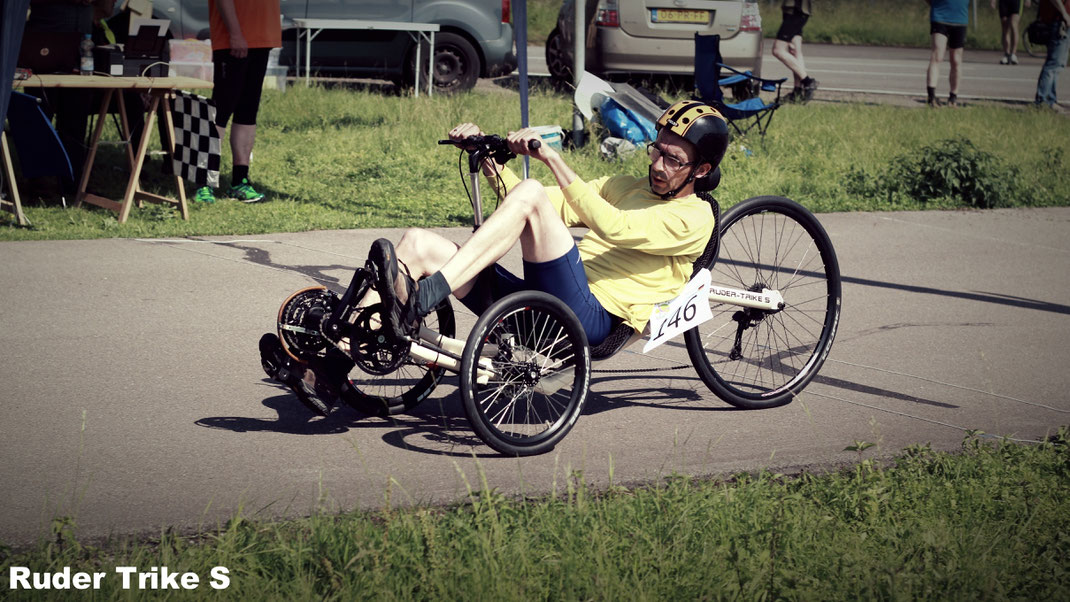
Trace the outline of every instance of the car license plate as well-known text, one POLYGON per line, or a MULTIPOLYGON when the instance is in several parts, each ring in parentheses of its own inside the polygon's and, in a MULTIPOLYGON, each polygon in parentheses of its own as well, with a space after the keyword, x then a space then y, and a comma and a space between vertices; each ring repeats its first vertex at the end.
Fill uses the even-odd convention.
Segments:
POLYGON ((654 23, 685 23, 704 24, 709 22, 709 11, 701 10, 652 9, 651 10, 651 21, 654 23))

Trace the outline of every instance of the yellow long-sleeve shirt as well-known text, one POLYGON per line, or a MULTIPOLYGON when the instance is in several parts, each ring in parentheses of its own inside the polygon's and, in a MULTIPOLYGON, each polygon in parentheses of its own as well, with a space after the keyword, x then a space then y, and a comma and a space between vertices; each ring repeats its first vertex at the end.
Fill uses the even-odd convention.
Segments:
MULTIPOLYGON (((646 177, 608 176, 589 182, 578 178, 565 188, 546 186, 545 190, 567 226, 584 226, 590 229, 577 245, 592 293, 609 312, 622 318, 637 331, 643 331, 655 304, 675 297, 690 278, 694 261, 700 256, 713 232, 714 220, 710 204, 696 196, 665 200, 651 192, 646 177)), ((507 190, 512 189, 521 180, 507 168, 500 174, 507 190)))

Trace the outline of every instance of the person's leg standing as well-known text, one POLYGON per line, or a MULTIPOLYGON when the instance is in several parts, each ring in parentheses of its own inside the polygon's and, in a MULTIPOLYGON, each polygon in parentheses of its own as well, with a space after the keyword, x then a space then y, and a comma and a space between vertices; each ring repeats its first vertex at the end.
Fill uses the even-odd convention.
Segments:
MULTIPOLYGON (((212 100, 216 107, 216 126, 221 140, 225 140, 227 125, 237 106, 244 80, 248 59, 234 57, 229 49, 213 50, 213 83, 212 100)), ((196 201, 210 203, 216 201, 212 188, 206 186, 198 189, 193 197, 196 201)))
POLYGON ((931 34, 931 51, 926 80, 928 99, 928 103, 934 107, 936 103, 935 92, 939 77, 940 65, 944 58, 946 51, 948 38, 939 24, 933 23, 932 26, 933 30, 931 34))
POLYGON ((1053 107, 1057 101, 1056 83, 1059 72, 1066 66, 1068 49, 1070 51, 1070 37, 1062 30, 1061 25, 1057 22, 1050 24, 1052 31, 1051 38, 1047 45, 1047 52, 1046 59, 1039 76, 1035 102, 1038 106, 1042 104, 1053 107))
MULTIPOLYGON (((1016 54, 1017 48, 1019 44, 1020 35, 1019 31, 1020 15, 1017 10, 1009 16, 1010 25, 1009 29, 1010 33, 1009 48, 1009 63, 1013 65, 1018 64, 1018 58, 1016 54)), ((1016 9, 1019 5, 1020 1, 1015 3, 1016 9)))
POLYGON ((233 168, 230 196, 244 202, 255 202, 263 199, 264 195, 254 190, 250 184, 248 177, 256 131, 256 123, 270 50, 266 48, 250 48, 245 59, 246 64, 243 76, 243 83, 234 110, 230 138, 233 168))
POLYGON ((957 98, 961 76, 961 67, 964 51, 962 47, 951 49, 949 53, 950 59, 949 86, 950 93, 949 96, 949 104, 953 105, 957 103, 957 98))
POLYGON ((801 46, 801 32, 808 18, 805 14, 793 12, 784 12, 782 24, 777 33, 772 53, 780 61, 793 73, 794 85, 792 96, 797 99, 801 98, 805 93, 805 88, 809 85, 816 89, 816 82, 809 77, 802 59, 801 46))

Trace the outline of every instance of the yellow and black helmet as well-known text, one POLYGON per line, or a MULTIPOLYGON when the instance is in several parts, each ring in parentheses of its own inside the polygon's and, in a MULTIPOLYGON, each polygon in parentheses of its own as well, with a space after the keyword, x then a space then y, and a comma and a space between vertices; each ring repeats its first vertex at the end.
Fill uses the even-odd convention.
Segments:
POLYGON ((716 169, 724 156, 729 140, 729 134, 726 119, 713 107, 700 101, 684 100, 671 105, 657 120, 656 127, 659 131, 664 127, 695 145, 700 155, 716 169))

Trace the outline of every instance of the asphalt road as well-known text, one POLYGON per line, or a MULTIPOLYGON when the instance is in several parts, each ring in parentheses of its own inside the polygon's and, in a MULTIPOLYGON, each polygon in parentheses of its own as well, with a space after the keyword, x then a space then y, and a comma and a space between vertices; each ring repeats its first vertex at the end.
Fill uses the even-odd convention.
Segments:
MULTIPOLYGON (((910 98, 924 102, 926 93, 925 81, 930 50, 922 48, 895 48, 817 44, 804 43, 803 50, 808 72, 820 82, 817 100, 829 92, 855 93, 910 98)), ((1043 57, 1030 57, 1023 51, 1018 54, 1020 63, 1016 65, 999 65, 1000 52, 967 49, 964 53, 959 96, 964 99, 993 100, 1017 102, 1033 102, 1043 57)), ((771 54, 772 42, 765 40, 761 75, 771 79, 787 77, 786 90, 791 88, 791 72, 771 54)), ((548 75, 543 46, 528 46, 529 73, 538 76, 548 75)), ((949 63, 946 59, 941 68, 937 91, 941 98, 946 98, 948 91, 949 63)))
MULTIPOLYGON (((469 430, 452 377, 411 415, 388 420, 365 418, 347 407, 325 419, 311 416, 289 391, 267 380, 258 364, 257 339, 273 327, 279 304, 292 290, 319 283, 340 289, 375 238, 399 231, 365 230, 179 240, 105 240, 0 243, 0 305, 3 309, 0 416, 0 540, 11 545, 45 533, 52 516, 72 516, 83 536, 216 526, 236 512, 259 517, 303 515, 320 506, 333 509, 458 500, 485 481, 505 493, 561 491, 571 471, 581 470, 588 484, 635 483, 676 473, 719 475, 764 467, 777 470, 835 466, 858 458, 843 449, 858 439, 878 444, 867 456, 892 456, 910 444, 931 443, 937 449, 957 449, 969 428, 1034 442, 1070 422, 1070 353, 1070 209, 828 214, 819 216, 836 246, 843 274, 843 314, 838 337, 822 373, 791 405, 767 411, 737 411, 714 398, 691 369, 681 344, 667 344, 645 357, 632 347, 595 369, 662 368, 653 374, 596 373, 587 409, 567 438, 550 454, 517 460, 494 455, 469 430)), ((467 332, 475 317, 459 309, 461 332, 467 332)), ((468 233, 460 227, 442 232, 458 241, 468 233)), ((519 260, 515 249, 506 260, 515 267, 519 260)))

